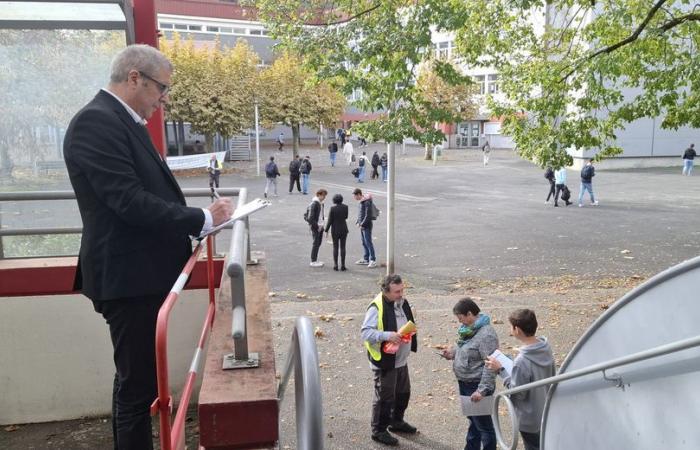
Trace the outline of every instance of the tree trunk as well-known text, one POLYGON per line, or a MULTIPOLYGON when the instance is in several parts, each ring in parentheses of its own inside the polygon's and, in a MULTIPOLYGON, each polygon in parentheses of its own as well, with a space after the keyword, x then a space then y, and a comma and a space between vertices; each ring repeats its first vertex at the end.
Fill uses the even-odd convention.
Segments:
POLYGON ((185 141, 184 132, 184 123, 181 121, 179 121, 175 123, 176 131, 178 138, 178 155, 183 157, 184 153, 184 145, 185 141))
POLYGON ((206 134, 205 135, 205 153, 209 153, 213 152, 214 137, 215 136, 209 133, 208 133, 206 134))
POLYGON ((300 124, 297 123, 292 125, 292 133, 293 153, 292 158, 294 158, 299 154, 300 132, 300 124))
POLYGON ((424 160, 432 160, 432 152, 429 144, 425 144, 425 147, 424 160))
POLYGON ((12 181, 12 175, 14 164, 10 156, 9 149, 9 139, 5 138, 0 141, 0 177, 3 181, 10 182, 12 181))

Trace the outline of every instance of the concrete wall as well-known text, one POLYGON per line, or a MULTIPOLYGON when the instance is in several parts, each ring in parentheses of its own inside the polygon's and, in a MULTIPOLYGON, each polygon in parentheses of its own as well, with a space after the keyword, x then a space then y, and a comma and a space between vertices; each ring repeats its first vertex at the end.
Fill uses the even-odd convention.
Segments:
MULTIPOLYGON (((40 422, 71 419, 87 416, 109 414, 111 410, 111 391, 114 369, 108 328, 102 316, 94 312, 91 302, 81 295, 63 296, 0 298, 0 424, 40 422)), ((170 380, 174 399, 178 398, 200 333, 208 299, 207 291, 184 291, 172 313, 169 325, 169 350, 170 380)))

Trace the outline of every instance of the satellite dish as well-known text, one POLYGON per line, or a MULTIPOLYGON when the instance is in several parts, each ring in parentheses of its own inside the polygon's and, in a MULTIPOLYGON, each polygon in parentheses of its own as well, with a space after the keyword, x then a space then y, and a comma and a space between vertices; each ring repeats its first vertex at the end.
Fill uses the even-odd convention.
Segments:
MULTIPOLYGON (((618 450, 695 450, 700 448, 700 346, 673 353, 564 381, 550 389, 544 411, 541 434, 542 450, 613 449, 618 450)), ((594 322, 575 345, 560 368, 561 374, 700 335, 700 256, 662 272, 622 297, 594 322)))

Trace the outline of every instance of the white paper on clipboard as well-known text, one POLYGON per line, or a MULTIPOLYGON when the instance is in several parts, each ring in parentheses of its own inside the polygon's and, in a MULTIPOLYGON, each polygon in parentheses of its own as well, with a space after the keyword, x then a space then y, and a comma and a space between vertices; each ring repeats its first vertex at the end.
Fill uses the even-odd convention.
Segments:
POLYGON ((506 372, 507 376, 511 376, 513 368, 514 361, 497 349, 490 356, 496 359, 501 365, 506 372))
POLYGON ((205 233, 201 233, 196 239, 201 239, 230 225, 237 220, 241 219, 253 213, 270 205, 269 201, 257 198, 235 209, 232 217, 228 220, 214 227, 205 233))
POLYGON ((494 397, 491 395, 483 397, 479 402, 472 402, 470 396, 460 396, 461 408, 464 416, 474 416, 491 415, 494 407, 494 397))

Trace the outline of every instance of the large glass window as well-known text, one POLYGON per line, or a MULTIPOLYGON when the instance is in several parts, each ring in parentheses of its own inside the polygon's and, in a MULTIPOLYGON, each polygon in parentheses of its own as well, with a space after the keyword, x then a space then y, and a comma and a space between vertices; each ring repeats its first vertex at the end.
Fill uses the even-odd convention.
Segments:
POLYGON ((482 95, 485 94, 485 76, 483 75, 477 75, 473 77, 474 81, 477 83, 478 87, 478 93, 482 95))
POLYGON ((488 77, 488 91, 490 94, 494 94, 499 92, 498 75, 496 74, 489 74, 488 77))

